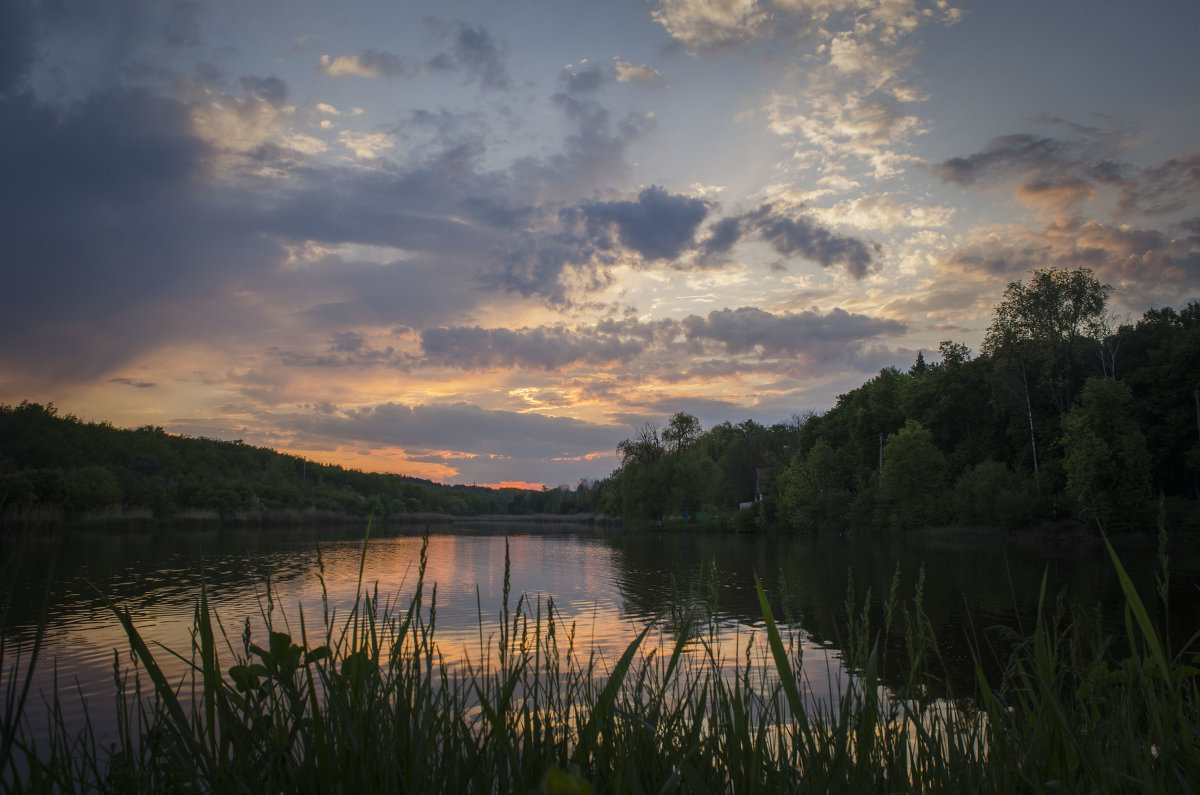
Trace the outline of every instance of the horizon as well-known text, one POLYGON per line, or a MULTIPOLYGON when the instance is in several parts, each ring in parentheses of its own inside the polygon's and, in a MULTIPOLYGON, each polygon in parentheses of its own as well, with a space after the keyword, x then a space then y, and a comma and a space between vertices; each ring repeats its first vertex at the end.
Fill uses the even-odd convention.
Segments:
POLYGON ((544 489, 608 477, 618 464, 616 445, 643 424, 688 411, 707 428, 723 421, 774 424, 810 410, 822 412, 884 368, 936 360, 939 341, 963 342, 976 353, 1006 286, 1043 267, 1087 267, 1112 288, 1111 322, 1200 299, 1200 6, 1175 4, 1007 3, 888 0, 669 0, 580 3, 405 2, 393 6, 206 2, 41 5, 21 0, 0 8, 0 147, 4 294, 0 301, 0 403, 45 402, 82 419, 246 443, 362 471, 401 474, 453 485, 520 483, 544 489))

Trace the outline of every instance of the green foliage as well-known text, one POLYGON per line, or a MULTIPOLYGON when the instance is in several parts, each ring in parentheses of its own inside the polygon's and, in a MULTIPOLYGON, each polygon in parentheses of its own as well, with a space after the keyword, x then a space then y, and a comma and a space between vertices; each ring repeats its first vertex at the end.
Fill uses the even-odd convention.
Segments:
POLYGON ((944 523, 1006 531, 1030 526, 1050 516, 1052 504, 1080 505, 1087 516, 1127 530, 1146 529, 1147 472, 1154 491, 1176 499, 1168 517, 1174 528, 1193 528, 1195 511, 1177 501, 1200 497, 1200 423, 1195 406, 1200 388, 1200 302, 1183 311, 1150 310, 1139 323, 1111 331, 1102 315, 1108 289, 1086 271, 1036 271, 1028 285, 1012 284, 980 357, 973 358, 965 344, 941 342, 942 361, 904 374, 890 368, 845 395, 824 415, 810 415, 796 429, 790 459, 776 470, 767 505, 785 527, 804 532, 886 530, 944 523), (1108 379, 1100 385, 1087 385, 1061 415, 1058 406, 1090 372, 1108 379), (880 437, 890 440, 882 458, 884 471, 880 477, 880 437), (1057 315, 1048 321, 1034 316, 1043 310, 1057 315), (912 421, 928 432, 912 436, 912 421), (1104 391, 1103 408, 1097 403, 1096 390, 1104 391))
POLYGON ((70 519, 107 512, 120 517, 122 508, 150 509, 156 519, 169 519, 184 511, 200 511, 226 519, 249 521, 297 521, 310 511, 324 512, 325 521, 337 516, 360 517, 420 512, 471 515, 489 514, 588 513, 597 511, 608 484, 604 482, 542 490, 502 489, 445 485, 396 475, 365 473, 310 461, 241 443, 171 435, 152 425, 124 431, 103 423, 85 423, 72 416, 61 416, 55 406, 24 402, 17 406, 0 406, 0 520, 14 522, 46 516, 47 510, 70 519))
POLYGON ((820 438, 807 454, 795 456, 777 481, 779 513, 790 528, 806 532, 830 533, 846 530, 847 507, 854 496, 848 488, 845 467, 829 442, 820 438))
POLYGON ((946 488, 948 474, 944 454, 934 445, 932 433, 911 418, 897 433, 889 436, 883 449, 883 462, 879 503, 883 524, 902 530, 911 530, 938 524, 949 517, 946 488))
POLYGON ((666 518, 677 516, 689 521, 706 510, 715 510, 727 517, 742 503, 754 500, 759 471, 778 458, 771 448, 784 449, 784 443, 772 444, 780 436, 791 432, 785 428, 768 429, 750 420, 736 426, 725 423, 703 432, 698 420, 690 414, 676 412, 661 433, 655 425, 648 423, 617 445, 620 465, 611 480, 619 499, 615 512, 629 519, 662 523, 666 518))
POLYGON ((1145 524, 1148 509, 1150 461, 1144 438, 1133 419, 1130 412, 1131 393, 1127 386, 1118 381, 1091 379, 1084 387, 1080 402, 1064 418, 1063 450, 1068 492, 1088 517, 1102 527, 1126 529, 1145 524))
POLYGON ((1015 472, 999 462, 989 460, 980 463, 964 472, 954 485, 952 497, 955 520, 969 527, 1015 530, 1029 526, 1045 514, 1039 501, 1037 492, 1031 479, 1015 472))
POLYGON ((1065 413, 1073 401, 1074 387, 1079 380, 1081 348, 1090 353, 1095 343, 1087 344, 1101 337, 1105 310, 1111 287, 1100 283, 1089 269, 1079 268, 1072 270, 1049 268, 1033 271, 1028 283, 1014 282, 1009 284, 984 341, 983 352, 997 358, 1020 362, 1027 370, 1032 369, 1039 384, 1047 391, 1060 415, 1065 413))

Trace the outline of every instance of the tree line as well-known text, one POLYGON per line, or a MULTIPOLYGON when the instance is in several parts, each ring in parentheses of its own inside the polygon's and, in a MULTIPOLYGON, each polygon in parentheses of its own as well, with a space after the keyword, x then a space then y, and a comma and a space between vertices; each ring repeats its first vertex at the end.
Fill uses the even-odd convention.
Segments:
POLYGON ((54 406, 28 402, 0 408, 0 520, 54 513, 68 519, 119 506, 140 508, 163 520, 191 510, 215 512, 222 518, 312 509, 354 516, 441 513, 455 515, 604 514, 636 522, 697 521, 726 526, 831 533, 859 529, 906 530, 943 525, 1014 530, 1054 518, 1074 518, 1115 530, 1154 527, 1159 509, 1171 526, 1200 530, 1200 302, 1148 311, 1138 321, 1114 319, 1108 307, 1109 289, 1087 269, 1047 269, 1008 285, 977 355, 961 342, 942 341, 933 362, 921 351, 908 371, 887 367, 820 415, 812 411, 766 427, 752 420, 703 428, 692 414, 677 412, 662 427, 648 422, 616 446, 620 464, 608 479, 542 490, 453 486, 398 475, 360 472, 232 441, 176 436, 151 425, 129 431, 60 414, 54 406))
POLYGON ((497 514, 572 514, 588 510, 596 503, 593 484, 537 490, 450 485, 394 474, 370 473, 312 461, 235 441, 174 435, 149 425, 133 430, 119 429, 106 422, 85 422, 52 406, 25 401, 16 406, 0 405, 0 518, 11 522, 38 517, 71 520, 119 508, 148 510, 155 519, 173 519, 191 511, 214 512, 221 518, 284 516, 311 509, 354 517, 433 513, 467 516, 497 514))
POLYGON ((942 341, 938 361, 927 362, 922 350, 908 371, 890 367, 840 398, 825 414, 793 415, 792 421, 767 427, 751 422, 702 430, 695 417, 679 412, 661 429, 648 424, 617 447, 621 462, 605 495, 609 509, 629 517, 659 521, 670 516, 733 515, 735 524, 822 533, 864 529, 908 530, 945 525, 1007 529, 1032 526, 1048 519, 1076 518, 1111 530, 1155 527, 1159 506, 1170 524, 1200 531, 1200 303, 1149 310, 1137 321, 1118 322, 1109 311, 1110 286, 1101 284, 1089 269, 1036 269, 1027 281, 1009 284, 977 355, 961 342, 942 341))

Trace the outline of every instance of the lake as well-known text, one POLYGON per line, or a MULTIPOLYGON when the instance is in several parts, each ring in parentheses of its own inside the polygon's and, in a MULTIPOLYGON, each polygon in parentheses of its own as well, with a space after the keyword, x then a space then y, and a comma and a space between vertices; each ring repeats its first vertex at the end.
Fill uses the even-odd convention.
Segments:
MULTIPOLYGON (((1080 608, 1099 607, 1104 627, 1123 635, 1123 595, 1107 554, 1098 540, 1031 538, 1007 544, 984 538, 812 538, 773 534, 723 535, 668 531, 599 531, 513 524, 490 528, 444 527, 430 531, 425 579, 427 601, 436 583, 437 640, 449 660, 477 654, 497 629, 502 608, 507 547, 512 607, 523 594, 534 612, 552 602, 566 625, 574 624, 580 647, 595 651, 609 667, 637 633, 659 616, 656 639, 646 648, 662 648, 678 625, 670 606, 699 607, 715 597, 719 647, 729 659, 742 659, 747 644, 765 648, 754 580, 757 573, 775 604, 776 619, 787 619, 804 644, 807 685, 816 699, 845 685, 840 653, 848 591, 859 606, 870 592, 875 615, 899 565, 901 598, 912 598, 923 571, 922 604, 934 624, 942 654, 964 685, 972 680, 968 635, 999 644, 998 627, 1032 627, 1044 573, 1050 600, 1064 590, 1080 608)), ((129 669, 128 644, 107 600, 124 608, 176 682, 187 668, 162 648, 186 654, 202 581, 233 647, 221 650, 223 666, 233 665, 247 619, 261 644, 265 617, 299 637, 301 619, 311 635, 322 626, 325 603, 336 620, 354 605, 363 558, 362 529, 163 529, 145 532, 70 531, 31 539, 23 550, 4 627, 6 684, 18 649, 28 655, 48 586, 49 595, 45 637, 28 714, 33 735, 44 734, 42 698, 51 698, 56 680, 68 723, 82 724, 81 693, 100 737, 113 727, 114 661, 129 669)), ((404 610, 417 582, 422 534, 376 530, 366 548, 362 583, 404 610)), ((1170 634, 1178 643, 1200 629, 1200 554, 1172 543, 1170 634)), ((1164 612, 1153 598, 1159 561, 1153 543, 1119 544, 1122 559, 1156 617, 1164 612)), ((14 536, 3 539, 6 560, 17 554, 14 536)))

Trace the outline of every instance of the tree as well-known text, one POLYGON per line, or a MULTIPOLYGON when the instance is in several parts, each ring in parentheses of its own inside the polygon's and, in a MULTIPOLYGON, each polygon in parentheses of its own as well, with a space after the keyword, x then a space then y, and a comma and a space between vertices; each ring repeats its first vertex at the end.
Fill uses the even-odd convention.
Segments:
POLYGON ((919 351, 913 366, 909 370, 909 375, 915 376, 922 375, 926 372, 927 367, 923 355, 923 351, 919 351))
POLYGON ((843 463, 831 445, 825 439, 818 439, 807 455, 797 454, 779 477, 777 484, 780 517, 793 529, 809 532, 830 532, 844 529, 847 505, 853 500, 853 493, 844 485, 845 477, 843 463))
POLYGON ((883 451, 883 465, 880 480, 880 507, 883 512, 881 519, 885 527, 910 530, 935 524, 944 519, 947 513, 945 489, 947 470, 944 456, 934 443, 931 433, 918 422, 909 419, 897 433, 888 436, 883 451))
POLYGON ((939 349, 942 359, 942 365, 948 368, 956 368, 964 365, 971 360, 971 351, 969 347, 962 343, 956 343, 950 340, 944 340, 939 343, 939 349))
POLYGON ((1103 527, 1133 528, 1142 520, 1150 493, 1150 459, 1145 440, 1130 412, 1131 394, 1124 382, 1091 378, 1084 387, 1079 404, 1072 408, 1064 420, 1063 448, 1068 492, 1086 515, 1103 527))
POLYGON ((1073 401, 1073 386, 1077 378, 1077 362, 1089 358, 1080 348, 1086 340, 1094 340, 1101 332, 1110 286, 1099 282, 1091 270, 1083 268, 1072 270, 1049 268, 1034 271, 1028 283, 1014 282, 1008 285, 985 337, 982 352, 993 357, 1001 367, 1019 374, 1026 418, 1028 425, 1034 477, 1038 482, 1037 436, 1031 385, 1048 398, 1059 418, 1066 414, 1073 401))
POLYGON ((1086 340, 1096 340, 1103 332, 1107 300, 1112 288, 1099 282, 1090 269, 1080 268, 1073 270, 1049 268, 1034 271, 1028 283, 1014 282, 1009 284, 984 341, 983 352, 998 358, 1016 359, 1024 369, 1035 366, 1060 415, 1064 415, 1072 404, 1076 354, 1080 344, 1086 340))
POLYGON ((677 412, 671 416, 666 427, 662 430, 661 438, 670 453, 678 453, 695 442, 700 435, 702 430, 700 422, 695 416, 685 412, 677 412))

